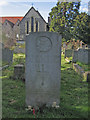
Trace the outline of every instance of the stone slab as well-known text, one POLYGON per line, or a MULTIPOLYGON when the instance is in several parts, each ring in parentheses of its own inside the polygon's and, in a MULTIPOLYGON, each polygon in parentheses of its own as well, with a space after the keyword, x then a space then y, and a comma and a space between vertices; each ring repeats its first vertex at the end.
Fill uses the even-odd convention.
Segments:
POLYGON ((90 64, 90 56, 89 58, 90 54, 90 49, 86 49, 80 48, 79 49, 73 52, 73 62, 77 62, 78 61, 84 64, 90 64))
POLYGON ((35 108, 39 107, 45 104, 47 105, 45 106, 51 106, 55 101, 57 104, 57 106, 60 102, 60 82, 61 76, 60 72, 61 66, 61 35, 60 37, 57 33, 51 32, 35 32, 37 33, 32 33, 27 36, 26 39, 26 66, 25 71, 26 79, 25 77, 26 87, 26 104, 34 107, 35 108))
POLYGON ((72 49, 68 49, 66 50, 65 51, 65 58, 68 57, 72 57, 73 50, 72 49))
POLYGON ((13 51, 8 49, 9 48, 3 48, 5 49, 1 49, 0 52, 2 52, 2 61, 8 63, 12 63, 13 61, 13 51))
POLYGON ((14 78, 17 79, 24 79, 25 77, 25 69, 24 65, 20 64, 18 64, 14 66, 14 78))

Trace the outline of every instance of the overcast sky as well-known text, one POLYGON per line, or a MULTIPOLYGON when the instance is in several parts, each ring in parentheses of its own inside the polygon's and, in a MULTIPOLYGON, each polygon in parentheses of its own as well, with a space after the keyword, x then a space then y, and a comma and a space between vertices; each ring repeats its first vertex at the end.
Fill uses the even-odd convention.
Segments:
MULTIPOLYGON (((48 15, 51 10, 51 8, 55 6, 58 0, 0 0, 0 16, 24 16, 32 6, 33 3, 33 5, 35 8, 35 9, 39 11, 46 21, 47 21, 47 19, 49 15, 48 15)), ((90 0, 81 0, 80 12, 87 12, 88 14, 88 3, 90 0)), ((74 1, 76 0, 72 0, 70 1, 74 1)), ((71 0, 67 0, 69 1, 71 0)))

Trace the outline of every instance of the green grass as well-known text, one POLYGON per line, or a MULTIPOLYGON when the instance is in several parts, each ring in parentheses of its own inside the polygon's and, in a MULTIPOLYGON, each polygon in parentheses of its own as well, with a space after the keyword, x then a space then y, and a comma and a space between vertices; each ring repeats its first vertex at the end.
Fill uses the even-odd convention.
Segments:
POLYGON ((14 62, 13 64, 25 64, 25 54, 21 53, 19 54, 15 54, 15 52, 13 56, 14 62))
POLYGON ((6 62, 0 61, 0 66, 2 67, 9 64, 10 63, 6 62))
MULTIPOLYGON (((60 108, 57 109, 53 108, 44 108, 44 113, 42 114, 39 112, 36 113, 36 117, 39 118, 87 118, 88 116, 88 83, 84 81, 83 80, 72 68, 72 64, 67 63, 64 59, 64 57, 62 54, 61 69, 61 82, 60 99, 60 108)), ((15 54, 14 57, 14 63, 9 67, 4 70, 3 69, 2 84, 2 90, 3 88, 2 97, 2 101, 3 99, 2 106, 2 113, 3 118, 33 118, 35 117, 31 111, 27 111, 26 109, 25 98, 25 83, 20 80, 15 80, 11 77, 13 76, 14 65, 20 63, 25 62, 25 55, 23 54, 15 54), (20 57, 20 61, 19 59, 20 57)))
POLYGON ((83 68, 85 72, 86 71, 90 71, 90 64, 87 65, 82 63, 78 61, 78 62, 75 63, 77 64, 83 68))
POLYGON ((68 57, 69 60, 72 61, 72 57, 68 57))

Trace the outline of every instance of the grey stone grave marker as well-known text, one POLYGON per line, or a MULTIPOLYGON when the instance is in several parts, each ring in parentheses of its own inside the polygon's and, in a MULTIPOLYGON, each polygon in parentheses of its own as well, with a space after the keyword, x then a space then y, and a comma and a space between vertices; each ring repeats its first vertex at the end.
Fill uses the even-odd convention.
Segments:
POLYGON ((25 71, 26 79, 25 78, 26 86, 26 104, 34 107, 35 108, 39 107, 45 104, 46 106, 50 106, 54 103, 52 102, 56 102, 57 106, 60 102, 60 85, 61 73, 60 75, 61 69, 61 35, 60 37, 57 33, 51 32, 38 32, 34 33, 30 33, 26 38, 26 67, 25 71))
POLYGON ((2 51, 2 61, 3 61, 10 64, 11 63, 13 62, 13 51, 11 50, 8 49, 10 48, 3 48, 2 51))

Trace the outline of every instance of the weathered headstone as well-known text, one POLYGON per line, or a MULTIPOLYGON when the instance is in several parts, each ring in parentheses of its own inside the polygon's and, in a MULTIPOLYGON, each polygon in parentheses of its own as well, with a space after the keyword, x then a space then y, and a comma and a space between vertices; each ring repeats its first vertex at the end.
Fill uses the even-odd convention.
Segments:
POLYGON ((35 33, 30 33, 26 38, 26 67, 25 71, 26 77, 25 81, 26 83, 26 104, 34 107, 35 108, 39 107, 43 105, 50 106, 54 103, 52 102, 56 102, 57 106, 60 102, 60 82, 61 76, 60 71, 61 67, 61 35, 60 37, 57 33, 49 32, 37 32, 35 33))
POLYGON ((89 58, 90 50, 90 49, 79 49, 78 52, 78 61, 79 61, 85 64, 90 64, 89 58))
POLYGON ((90 54, 90 49, 86 49, 80 48, 79 49, 73 52, 73 62, 77 62, 78 61, 85 64, 90 64, 90 56, 89 58, 90 54))
POLYGON ((68 57, 72 57, 73 50, 72 49, 68 49, 66 50, 65 51, 65 58, 68 57))
POLYGON ((78 60, 78 50, 74 50, 72 56, 72 60, 73 62, 77 62, 78 60))
POLYGON ((24 65, 20 64, 18 64, 14 66, 14 78, 17 79, 24 79, 25 77, 24 73, 25 75, 25 69, 24 65))
POLYGON ((8 49, 9 48, 3 48, 2 51, 2 61, 8 63, 12 63, 13 61, 13 51, 8 49))

